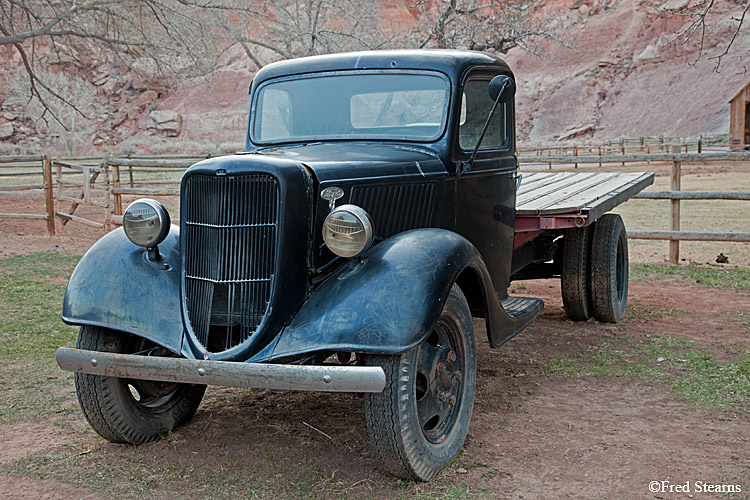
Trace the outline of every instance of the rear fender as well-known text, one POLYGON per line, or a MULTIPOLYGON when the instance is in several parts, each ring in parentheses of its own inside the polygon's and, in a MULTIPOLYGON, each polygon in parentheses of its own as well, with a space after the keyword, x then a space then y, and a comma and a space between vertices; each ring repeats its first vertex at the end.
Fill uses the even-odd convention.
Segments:
POLYGON ((463 237, 453 232, 440 229, 418 229, 399 234, 373 247, 360 260, 352 260, 324 282, 307 300, 291 323, 273 343, 256 355, 253 361, 266 361, 320 351, 343 351, 369 353, 392 354, 403 352, 419 344, 431 330, 439 317, 452 285, 463 270, 473 268, 481 283, 489 332, 493 328, 502 329, 512 323, 498 301, 485 265, 475 247, 463 237))
POLYGON ((71 276, 64 297, 62 319, 67 324, 99 326, 130 333, 143 337, 170 350, 190 358, 194 357, 188 349, 182 349, 183 331, 180 297, 180 263, 179 228, 173 224, 168 235, 158 248, 166 267, 147 261, 145 250, 131 242, 120 228, 104 236, 84 255, 71 276))

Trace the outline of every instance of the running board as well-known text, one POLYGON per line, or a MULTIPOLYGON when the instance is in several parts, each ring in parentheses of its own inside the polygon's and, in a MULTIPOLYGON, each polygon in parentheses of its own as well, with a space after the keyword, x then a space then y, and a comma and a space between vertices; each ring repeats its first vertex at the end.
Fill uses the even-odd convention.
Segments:
POLYGON ((507 296, 500 301, 503 308, 513 322, 514 335, 520 332, 532 322, 536 317, 540 315, 544 307, 544 302, 540 298, 507 296))

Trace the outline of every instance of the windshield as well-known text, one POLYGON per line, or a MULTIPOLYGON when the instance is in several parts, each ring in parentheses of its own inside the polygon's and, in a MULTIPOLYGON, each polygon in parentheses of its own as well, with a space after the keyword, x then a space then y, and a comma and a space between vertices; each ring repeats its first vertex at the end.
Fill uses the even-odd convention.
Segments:
POLYGON ((334 139, 386 139, 427 141, 437 139, 443 130, 449 96, 448 82, 437 74, 414 73, 360 73, 320 75, 289 80, 273 81, 262 86, 257 93, 251 139, 256 143, 274 143, 334 139))

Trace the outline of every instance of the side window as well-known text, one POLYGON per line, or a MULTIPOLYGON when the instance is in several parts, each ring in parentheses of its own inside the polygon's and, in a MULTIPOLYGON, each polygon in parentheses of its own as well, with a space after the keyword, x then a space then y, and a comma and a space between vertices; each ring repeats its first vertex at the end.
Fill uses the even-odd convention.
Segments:
MULTIPOLYGON (((488 91, 489 80, 468 80, 465 85, 462 99, 461 116, 459 127, 459 146, 466 151, 472 151, 476 145, 486 120, 494 103, 490 97, 488 91)), ((486 133, 480 150, 493 149, 507 148, 509 138, 506 130, 507 112, 507 105, 500 103, 486 133)))

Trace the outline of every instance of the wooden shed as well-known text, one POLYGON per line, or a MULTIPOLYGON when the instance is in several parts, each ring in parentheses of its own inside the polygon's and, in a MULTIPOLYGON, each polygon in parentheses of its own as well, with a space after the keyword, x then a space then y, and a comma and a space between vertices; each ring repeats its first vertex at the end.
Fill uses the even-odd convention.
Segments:
POLYGON ((750 81, 729 101, 730 107, 730 148, 734 150, 747 148, 750 144, 750 81))

